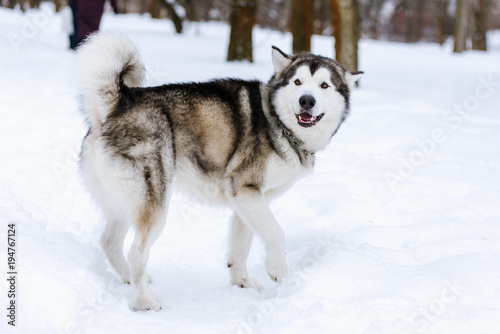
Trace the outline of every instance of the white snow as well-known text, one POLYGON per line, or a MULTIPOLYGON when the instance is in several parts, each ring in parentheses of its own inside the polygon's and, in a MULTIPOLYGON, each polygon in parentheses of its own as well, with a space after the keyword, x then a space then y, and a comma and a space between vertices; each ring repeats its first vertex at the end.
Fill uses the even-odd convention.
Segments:
MULTIPOLYGON (((1 276, 1 332, 24 333, 277 333, 494 333, 500 328, 500 33, 489 34, 490 51, 452 55, 451 45, 415 44, 411 45, 365 40, 361 40, 360 67, 365 73, 360 88, 353 93, 351 115, 325 151, 317 155, 316 173, 298 183, 271 206, 287 237, 289 276, 279 285, 269 280, 264 267, 264 247, 257 239, 248 262, 250 273, 265 286, 261 293, 231 286, 225 260, 229 211, 205 207, 179 196, 173 199, 166 228, 152 250, 148 269, 153 278, 152 291, 164 301, 161 312, 131 312, 128 303, 132 288, 123 285, 107 263, 97 243, 104 222, 80 182, 77 166, 79 147, 86 130, 78 110, 78 100, 73 77, 74 52, 67 50, 62 18, 48 5, 25 14, 0 7, 0 144, 0 268, 7 273, 7 222, 17 225, 17 328, 8 327, 6 274, 1 276)), ((272 75, 271 44, 290 51, 291 36, 256 28, 254 40, 255 64, 224 62, 230 29, 221 23, 186 24, 184 35, 175 34, 171 22, 142 16, 105 14, 101 30, 124 33, 136 42, 147 65, 149 85, 228 76, 266 80, 272 75)), ((314 52, 333 57, 333 39, 315 36, 312 44, 314 52)))

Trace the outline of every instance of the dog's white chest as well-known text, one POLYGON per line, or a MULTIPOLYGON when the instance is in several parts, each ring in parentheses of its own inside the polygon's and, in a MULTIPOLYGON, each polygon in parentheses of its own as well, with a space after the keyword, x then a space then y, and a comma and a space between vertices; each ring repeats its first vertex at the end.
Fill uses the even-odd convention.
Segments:
POLYGON ((275 155, 269 158, 264 179, 263 191, 268 199, 271 199, 280 195, 293 185, 296 181, 312 172, 312 162, 307 162, 306 164, 302 164, 297 155, 293 154, 285 159, 283 159, 275 155))

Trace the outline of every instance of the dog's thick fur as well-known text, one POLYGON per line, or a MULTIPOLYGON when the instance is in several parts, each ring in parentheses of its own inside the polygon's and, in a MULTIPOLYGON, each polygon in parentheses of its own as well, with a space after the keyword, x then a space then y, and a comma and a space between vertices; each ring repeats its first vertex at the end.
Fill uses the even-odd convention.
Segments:
POLYGON ((268 207, 268 201, 282 193, 298 179, 312 170, 316 153, 326 146, 348 114, 350 91, 361 72, 350 72, 331 59, 306 53, 290 56, 275 47, 272 52, 275 73, 268 83, 230 79, 216 80, 204 83, 185 83, 143 88, 144 66, 134 45, 126 38, 108 34, 98 34, 91 37, 78 51, 78 80, 83 102, 82 108, 90 129, 82 144, 81 169, 83 180, 91 194, 102 209, 107 223, 101 238, 100 243, 109 261, 125 282, 131 282, 134 289, 133 308, 137 310, 159 310, 162 304, 149 290, 146 270, 150 249, 165 224, 169 200, 174 187, 217 204, 226 205, 234 209, 228 263, 233 284, 260 290, 260 284, 247 274, 246 263, 254 233, 262 236, 266 247, 266 269, 272 279, 280 283, 287 274, 284 233, 268 207), (123 254, 123 241, 130 226, 135 227, 135 237, 126 260, 123 254))

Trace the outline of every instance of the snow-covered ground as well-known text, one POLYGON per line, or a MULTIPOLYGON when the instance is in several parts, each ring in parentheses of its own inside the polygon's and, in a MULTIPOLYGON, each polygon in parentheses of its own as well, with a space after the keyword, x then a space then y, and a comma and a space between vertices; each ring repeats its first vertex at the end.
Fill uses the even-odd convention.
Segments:
MULTIPOLYGON (((164 301, 161 312, 130 312, 128 302, 132 288, 122 284, 105 260, 97 242, 103 221, 81 184, 77 170, 77 154, 86 129, 79 114, 73 77, 74 53, 68 50, 61 17, 45 5, 42 10, 23 14, 0 8, 0 230, 1 304, 1 332, 24 333, 371 333, 495 333, 500 329, 500 34, 490 34, 490 51, 452 55, 450 45, 415 44, 411 45, 361 40, 360 68, 366 72, 352 98, 352 113, 326 151, 318 154, 316 171, 272 204, 272 209, 286 232, 289 276, 279 285, 269 280, 265 271, 263 243, 256 241, 249 259, 249 270, 265 287, 261 293, 231 286, 225 260, 229 211, 205 207, 177 195, 173 200, 165 230, 153 248, 148 270, 153 277, 152 291, 164 301), (7 224, 16 223, 17 316, 15 329, 7 325, 7 224)), ((135 15, 105 16, 101 30, 125 33, 136 42, 148 67, 148 85, 229 76, 267 80, 272 73, 271 44, 290 50, 291 36, 256 28, 254 40, 255 64, 225 63, 229 31, 225 24, 187 24, 184 35, 176 35, 170 22, 135 15)), ((333 57, 333 39, 326 37, 313 37, 313 52, 333 57)))

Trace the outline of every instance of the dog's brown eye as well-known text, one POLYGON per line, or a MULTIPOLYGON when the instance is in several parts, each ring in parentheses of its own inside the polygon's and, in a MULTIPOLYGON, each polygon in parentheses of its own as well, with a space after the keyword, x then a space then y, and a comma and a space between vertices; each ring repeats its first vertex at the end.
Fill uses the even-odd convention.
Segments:
POLYGON ((320 87, 324 89, 328 88, 329 86, 327 83, 323 82, 320 87))
POLYGON ((301 85, 301 81, 298 79, 297 78, 294 82, 297 86, 301 85))

